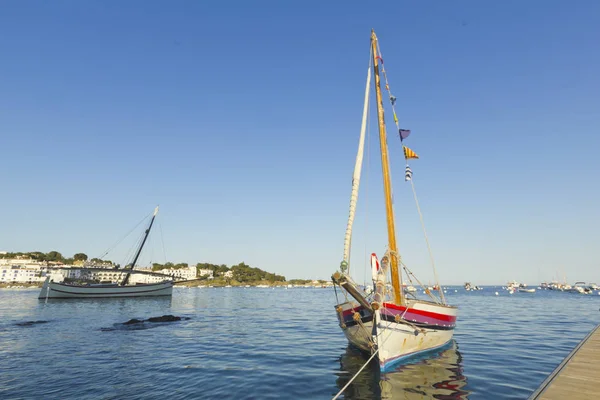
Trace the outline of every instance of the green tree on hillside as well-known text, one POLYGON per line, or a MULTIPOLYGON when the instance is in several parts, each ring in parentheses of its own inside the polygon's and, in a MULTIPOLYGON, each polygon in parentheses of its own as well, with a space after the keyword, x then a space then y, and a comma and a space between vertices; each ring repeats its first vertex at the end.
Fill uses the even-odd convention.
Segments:
POLYGON ((36 251, 32 252, 29 253, 29 254, 31 258, 36 260, 39 261, 45 261, 46 257, 46 254, 42 252, 36 251))
POLYGON ((50 252, 46 254, 46 261, 57 262, 62 262, 64 259, 61 253, 56 251, 50 251, 50 252))
POLYGON ((86 261, 88 260, 88 256, 86 254, 82 253, 76 253, 73 257, 74 260, 77 261, 86 261))
POLYGON ((153 263, 152 266, 152 271, 157 271, 161 270, 165 268, 163 264, 157 263, 153 263))
POLYGON ((239 282, 244 282, 244 283, 260 281, 267 281, 272 282, 285 281, 285 277, 267 272, 260 269, 251 267, 243 262, 239 264, 231 267, 232 272, 233 270, 233 279, 239 282))

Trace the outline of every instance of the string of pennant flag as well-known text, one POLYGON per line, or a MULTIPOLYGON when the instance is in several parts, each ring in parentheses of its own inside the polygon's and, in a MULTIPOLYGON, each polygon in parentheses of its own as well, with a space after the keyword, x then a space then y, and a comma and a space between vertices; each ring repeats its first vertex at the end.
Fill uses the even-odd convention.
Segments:
POLYGON ((388 93, 389 98, 392 108, 394 122, 398 131, 399 136, 402 144, 406 164, 405 177, 405 181, 412 181, 412 171, 408 163, 408 159, 418 159, 419 157, 414 151, 409 148, 403 143, 406 138, 411 134, 411 130, 407 129, 402 129, 399 125, 399 121, 396 113, 395 106, 397 99, 392 93, 389 84, 386 72, 385 70, 383 58, 381 56, 381 52, 378 45, 378 50, 379 55, 375 57, 380 61, 381 65, 381 69, 384 77, 385 83, 385 88, 388 93))

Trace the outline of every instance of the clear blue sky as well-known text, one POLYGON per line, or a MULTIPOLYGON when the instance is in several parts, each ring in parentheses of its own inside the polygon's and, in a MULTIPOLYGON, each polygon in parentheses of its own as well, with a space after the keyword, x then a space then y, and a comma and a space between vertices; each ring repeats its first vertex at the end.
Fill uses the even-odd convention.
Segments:
MULTIPOLYGON (((600 104, 600 1, 437 1, 389 3, 301 1, 174 2, 138 1, 3 1, 0 14, 0 250, 82 252, 97 257, 159 203, 167 258, 177 262, 245 263, 292 278, 328 278, 341 261, 352 171, 360 124, 371 27, 377 30, 402 125, 413 132, 406 143, 422 157, 410 163, 442 282, 492 284, 513 279, 533 283, 565 275, 570 280, 600 281, 599 242, 600 104)), ((383 252, 386 241, 375 126, 372 122, 369 164, 365 166, 353 252, 354 275, 361 280, 365 252, 383 252)), ((399 247, 407 264, 426 281, 432 277, 409 185, 403 182, 403 162, 398 139, 390 138, 399 247)))

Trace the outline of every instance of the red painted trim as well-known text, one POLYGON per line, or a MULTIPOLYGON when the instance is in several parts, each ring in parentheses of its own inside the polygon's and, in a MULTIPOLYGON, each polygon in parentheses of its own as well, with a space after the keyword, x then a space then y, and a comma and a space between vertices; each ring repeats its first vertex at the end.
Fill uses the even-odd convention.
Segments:
POLYGON ((359 311, 364 308, 361 306, 360 306, 346 310, 343 311, 343 316, 346 316, 354 313, 355 312, 359 312, 359 311))
MULTIPOLYGON (((410 313, 424 316, 433 318, 444 321, 453 322, 453 324, 456 320, 456 316, 452 316, 450 315, 431 312, 430 311, 418 310, 410 307, 406 313, 410 313)), ((396 305, 392 303, 384 303, 384 307, 404 312, 406 309, 406 307, 396 305)))

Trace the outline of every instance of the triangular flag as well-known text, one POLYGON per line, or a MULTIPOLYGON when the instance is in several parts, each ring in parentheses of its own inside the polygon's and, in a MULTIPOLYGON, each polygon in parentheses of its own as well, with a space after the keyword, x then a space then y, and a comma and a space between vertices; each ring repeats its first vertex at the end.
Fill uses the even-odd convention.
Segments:
POLYGON ((418 159, 419 157, 414 151, 405 146, 403 146, 405 158, 407 159, 411 159, 413 158, 418 159))
POLYGON ((402 141, 408 137, 410 135, 411 131, 406 129, 401 129, 400 127, 399 132, 399 133, 401 141, 402 141))

